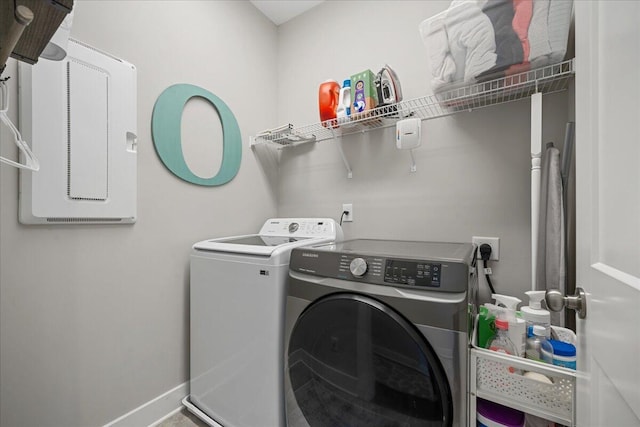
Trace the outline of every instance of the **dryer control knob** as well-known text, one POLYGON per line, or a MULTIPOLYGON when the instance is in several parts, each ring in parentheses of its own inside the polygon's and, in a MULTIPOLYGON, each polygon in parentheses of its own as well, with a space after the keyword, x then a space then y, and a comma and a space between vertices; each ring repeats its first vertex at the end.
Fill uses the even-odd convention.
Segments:
POLYGON ((359 277, 363 276, 366 272, 368 267, 367 262, 362 258, 355 258, 351 261, 350 266, 350 271, 354 276, 359 277))

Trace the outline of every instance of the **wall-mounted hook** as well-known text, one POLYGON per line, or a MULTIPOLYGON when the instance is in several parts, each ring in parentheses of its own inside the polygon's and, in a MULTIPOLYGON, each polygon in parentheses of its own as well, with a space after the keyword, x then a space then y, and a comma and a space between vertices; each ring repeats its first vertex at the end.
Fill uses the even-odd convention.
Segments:
POLYGON ((5 41, 5 45, 0 50, 0 76, 6 67, 6 62, 13 51, 21 36, 25 28, 31 23, 34 18, 33 12, 27 7, 23 5, 18 5, 14 11, 14 18, 10 25, 5 41))

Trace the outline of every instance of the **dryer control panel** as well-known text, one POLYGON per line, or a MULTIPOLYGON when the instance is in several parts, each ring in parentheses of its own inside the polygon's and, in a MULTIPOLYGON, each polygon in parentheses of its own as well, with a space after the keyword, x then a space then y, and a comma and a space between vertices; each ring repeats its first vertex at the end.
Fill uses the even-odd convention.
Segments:
POLYGON ((397 257, 364 252, 340 251, 346 242, 313 247, 303 247, 294 249, 291 256, 290 269, 302 273, 323 277, 396 287, 427 290, 442 292, 465 292, 468 286, 469 264, 468 259, 455 260, 450 258, 433 256, 425 259, 416 258, 412 259, 408 256, 401 256, 397 257))
POLYGON ((436 287, 440 287, 440 276, 442 265, 441 263, 420 262, 413 261, 393 260, 387 259, 385 265, 385 272, 384 281, 388 283, 393 283, 419 286, 436 287))
POLYGON ((361 256, 352 256, 344 254, 340 256, 338 268, 338 272, 341 273, 337 278, 349 278, 348 272, 355 278, 367 278, 376 282, 381 280, 385 283, 396 285, 402 285, 422 287, 440 287, 440 282, 442 267, 442 263, 434 263, 423 261, 397 259, 361 256))

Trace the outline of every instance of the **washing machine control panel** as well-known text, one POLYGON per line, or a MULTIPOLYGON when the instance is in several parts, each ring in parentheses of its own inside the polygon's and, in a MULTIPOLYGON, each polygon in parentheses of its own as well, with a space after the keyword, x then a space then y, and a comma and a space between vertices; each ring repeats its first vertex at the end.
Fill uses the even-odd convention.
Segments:
POLYGON ((297 238, 304 238, 323 237, 336 238, 342 236, 342 232, 340 227, 333 219, 327 218, 273 218, 266 221, 258 234, 261 236, 276 236, 281 237, 285 236, 297 238))

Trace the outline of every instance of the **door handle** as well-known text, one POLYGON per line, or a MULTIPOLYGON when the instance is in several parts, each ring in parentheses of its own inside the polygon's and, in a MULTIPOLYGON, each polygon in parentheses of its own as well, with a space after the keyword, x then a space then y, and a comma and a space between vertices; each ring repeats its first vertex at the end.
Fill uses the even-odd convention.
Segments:
POLYGON ((586 318, 587 312, 587 306, 586 293, 582 288, 578 287, 575 290, 575 294, 570 296, 564 296, 560 290, 556 289, 547 290, 545 294, 545 301, 549 310, 556 312, 560 311, 565 307, 576 311, 580 319, 586 318))

